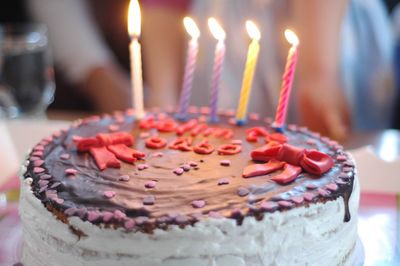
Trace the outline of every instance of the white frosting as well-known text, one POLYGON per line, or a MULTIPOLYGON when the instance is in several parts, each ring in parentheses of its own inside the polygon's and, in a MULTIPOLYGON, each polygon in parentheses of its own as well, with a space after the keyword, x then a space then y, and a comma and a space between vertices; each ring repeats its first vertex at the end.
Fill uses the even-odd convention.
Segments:
POLYGON ((193 226, 187 226, 183 229, 173 225, 167 231, 156 229, 153 234, 101 228, 76 217, 69 218, 70 225, 88 235, 80 239, 72 233, 68 225, 61 222, 50 212, 46 210, 42 203, 33 195, 29 183, 22 183, 20 206, 20 212, 23 225, 24 245, 22 262, 26 265, 126 265, 211 265, 215 266, 232 265, 353 265, 355 245, 357 240, 357 214, 359 198, 359 184, 355 178, 353 191, 348 205, 352 216, 349 222, 343 222, 345 208, 343 198, 323 203, 312 204, 308 207, 302 207, 280 212, 266 213, 263 220, 257 221, 252 217, 246 217, 242 225, 237 225, 235 220, 223 218, 222 219, 212 218, 198 222, 193 226))

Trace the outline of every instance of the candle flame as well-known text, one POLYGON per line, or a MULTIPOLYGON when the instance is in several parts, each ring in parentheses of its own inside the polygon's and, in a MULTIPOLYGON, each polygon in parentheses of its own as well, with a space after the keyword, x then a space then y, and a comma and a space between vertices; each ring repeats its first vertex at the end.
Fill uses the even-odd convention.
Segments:
POLYGON ((261 36, 260 32, 258 28, 254 22, 250 20, 247 20, 246 23, 246 28, 249 35, 251 39, 260 40, 261 36))
POLYGON ((185 28, 188 34, 194 39, 198 39, 200 35, 200 32, 198 27, 193 19, 189 17, 185 17, 183 21, 185 28))
POLYGON ((299 44, 299 40, 297 36, 292 30, 286 29, 284 33, 286 38, 288 42, 294 46, 300 45, 299 44))
POLYGON ((130 36, 139 36, 141 32, 141 13, 140 6, 138 0, 131 0, 129 5, 128 14, 128 32, 130 36))
POLYGON ((215 18, 212 17, 208 19, 208 24, 211 32, 214 38, 220 41, 222 41, 225 39, 226 35, 225 31, 223 29, 215 18))

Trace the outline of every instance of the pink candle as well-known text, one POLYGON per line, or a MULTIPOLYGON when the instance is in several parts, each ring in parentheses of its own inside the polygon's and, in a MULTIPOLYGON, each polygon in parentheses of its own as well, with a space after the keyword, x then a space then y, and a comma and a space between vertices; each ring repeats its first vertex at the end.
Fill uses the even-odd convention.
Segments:
POLYGON ((218 104, 218 97, 223 64, 225 53, 225 44, 224 42, 226 35, 222 28, 214 18, 209 18, 208 22, 210 30, 214 38, 218 40, 218 42, 216 46, 215 53, 213 71, 211 86, 210 107, 210 122, 217 122, 218 120, 217 114, 218 104))
POLYGON ((192 19, 188 17, 184 17, 184 23, 187 33, 192 37, 189 42, 185 69, 179 106, 178 118, 183 120, 187 119, 187 115, 189 106, 192 87, 193 75, 195 70, 197 58, 198 50, 198 38, 200 34, 198 27, 192 19))
POLYGON ((277 108, 275 119, 273 126, 278 129, 282 129, 285 123, 292 85, 293 83, 295 70, 298 57, 298 47, 299 41, 295 33, 290 30, 286 30, 285 35, 288 42, 292 44, 292 46, 289 51, 286 64, 285 70, 282 79, 281 89, 280 96, 277 108))

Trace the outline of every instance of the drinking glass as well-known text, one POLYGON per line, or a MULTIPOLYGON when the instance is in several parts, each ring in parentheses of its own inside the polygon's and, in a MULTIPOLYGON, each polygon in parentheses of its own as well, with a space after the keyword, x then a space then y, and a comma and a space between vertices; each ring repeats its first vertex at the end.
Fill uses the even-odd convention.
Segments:
POLYGON ((48 43, 47 32, 47 28, 41 24, 28 23, 30 24, 8 24, 0 25, 0 118, 33 117, 43 117, 48 106, 53 100, 55 86, 54 83, 54 73, 51 55, 48 43))

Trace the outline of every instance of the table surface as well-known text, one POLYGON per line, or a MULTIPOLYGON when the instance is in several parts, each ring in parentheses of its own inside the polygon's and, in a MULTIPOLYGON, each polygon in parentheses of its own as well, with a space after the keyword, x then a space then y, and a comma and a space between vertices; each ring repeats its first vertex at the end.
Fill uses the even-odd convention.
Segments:
MULTIPOLYGON (((358 231, 364 247, 366 255, 365 265, 400 265, 400 158, 400 131, 388 130, 377 132, 354 132, 348 141, 344 143, 345 149, 352 149, 351 152, 357 163, 358 174, 362 191, 359 214, 358 231)), ((73 120, 87 115, 80 113, 51 112, 48 120, 26 120, 0 121, 0 240, 5 238, 6 242, 0 241, 0 265, 8 265, 18 261, 21 243, 21 227, 17 211, 17 190, 9 190, 4 194, 4 180, 16 172, 22 159, 28 148, 56 129, 68 127, 69 122, 59 120, 73 120)))

